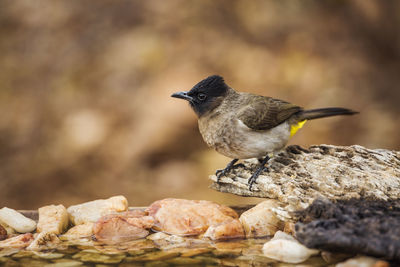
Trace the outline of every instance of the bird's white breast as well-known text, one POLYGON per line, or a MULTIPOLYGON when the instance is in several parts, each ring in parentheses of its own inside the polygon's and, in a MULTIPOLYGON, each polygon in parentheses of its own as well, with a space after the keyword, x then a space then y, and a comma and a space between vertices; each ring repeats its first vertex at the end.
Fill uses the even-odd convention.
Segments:
POLYGON ((237 158, 260 158, 265 156, 272 152, 272 153, 281 150, 287 143, 290 137, 290 125, 286 122, 283 123, 273 128, 268 130, 258 131, 251 129, 244 124, 241 120, 237 119, 237 135, 242 137, 239 144, 235 144, 237 148, 235 153, 237 158))
POLYGON ((245 159, 252 158, 261 158, 269 154, 269 153, 278 151, 284 148, 290 137, 290 125, 286 122, 283 123, 271 129, 262 131, 255 131, 246 126, 241 120, 227 116, 225 119, 221 118, 210 118, 206 120, 199 119, 199 128, 204 140, 207 144, 215 149, 220 153, 228 157, 233 158, 245 159))

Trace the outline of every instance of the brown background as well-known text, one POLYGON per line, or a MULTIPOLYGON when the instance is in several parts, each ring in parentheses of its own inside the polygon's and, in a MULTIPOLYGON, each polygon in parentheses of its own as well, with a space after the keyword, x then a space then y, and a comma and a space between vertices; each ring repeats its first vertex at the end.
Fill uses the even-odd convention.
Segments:
POLYGON ((169 97, 175 91, 188 90, 196 83, 210 74, 221 74, 228 84, 240 91, 248 91, 284 99, 309 108, 341 106, 361 111, 358 116, 325 119, 308 123, 290 143, 305 145, 324 143, 342 145, 358 144, 372 148, 400 149, 399 127, 400 71, 400 1, 357 0, 351 1, 258 1, 170 0, 166 1, 80 0, 72 1, 0 0, 0 205, 20 209, 32 209, 50 203, 68 205, 119 194, 125 195, 132 206, 147 205, 156 199, 171 197, 212 200, 228 204, 256 201, 215 192, 208 188, 208 175, 225 165, 229 160, 206 147, 198 133, 195 115, 184 102, 169 97))

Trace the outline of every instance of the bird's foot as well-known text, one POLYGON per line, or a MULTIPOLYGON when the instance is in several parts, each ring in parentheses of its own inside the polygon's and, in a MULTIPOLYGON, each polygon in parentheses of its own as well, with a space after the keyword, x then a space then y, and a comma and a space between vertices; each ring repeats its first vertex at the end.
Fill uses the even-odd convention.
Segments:
POLYGON ((270 159, 269 156, 266 156, 262 161, 258 160, 260 161, 260 165, 252 175, 249 179, 248 182, 249 186, 249 190, 252 191, 252 187, 255 182, 256 184, 256 181, 258 177, 263 171, 268 169, 268 168, 264 166, 268 161, 270 159))
POLYGON ((223 169, 217 170, 215 174, 216 174, 217 178, 217 183, 219 183, 221 178, 221 177, 226 175, 233 169, 240 167, 244 167, 244 164, 240 163, 239 164, 235 164, 238 160, 239 159, 234 159, 223 169))

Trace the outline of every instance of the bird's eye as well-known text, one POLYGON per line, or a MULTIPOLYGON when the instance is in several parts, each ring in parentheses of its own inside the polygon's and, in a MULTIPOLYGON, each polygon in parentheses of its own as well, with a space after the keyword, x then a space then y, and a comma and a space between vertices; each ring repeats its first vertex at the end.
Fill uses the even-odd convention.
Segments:
POLYGON ((200 92, 197 96, 198 99, 202 101, 206 99, 207 96, 205 94, 201 93, 200 92))

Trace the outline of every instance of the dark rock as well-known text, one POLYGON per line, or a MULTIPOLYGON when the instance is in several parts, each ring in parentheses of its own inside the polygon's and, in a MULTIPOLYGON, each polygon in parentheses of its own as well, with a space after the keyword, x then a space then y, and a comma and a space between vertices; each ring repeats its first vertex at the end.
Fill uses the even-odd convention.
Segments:
POLYGON ((334 252, 349 253, 356 253, 378 257, 393 261, 400 262, 400 199, 389 201, 360 199, 340 200, 333 202, 317 199, 306 209, 298 213, 299 221, 296 225, 296 239, 308 247, 334 252))

